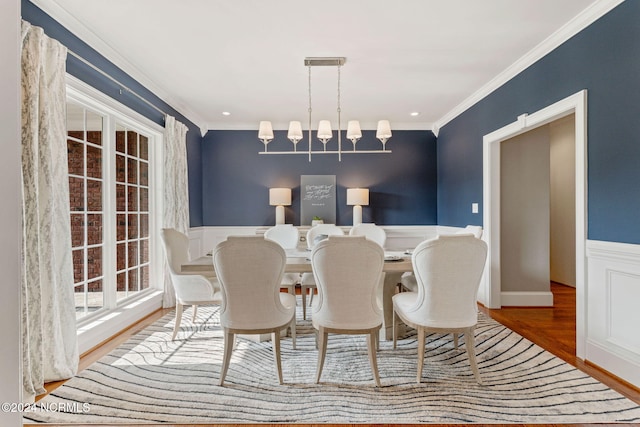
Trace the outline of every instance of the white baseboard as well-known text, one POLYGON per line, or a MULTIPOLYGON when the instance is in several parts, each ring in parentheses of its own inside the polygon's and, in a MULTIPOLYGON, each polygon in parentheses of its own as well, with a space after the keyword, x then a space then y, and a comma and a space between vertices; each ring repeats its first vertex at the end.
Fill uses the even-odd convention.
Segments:
POLYGON ((501 305, 504 306, 544 307, 553 307, 553 296, 552 292, 548 291, 533 292, 529 291, 517 292, 509 292, 505 291, 501 293, 501 305))
POLYGON ((592 340, 587 340, 586 351, 586 360, 600 367, 633 385, 640 388, 640 362, 629 358, 616 352, 612 352, 610 347, 606 347, 592 340))

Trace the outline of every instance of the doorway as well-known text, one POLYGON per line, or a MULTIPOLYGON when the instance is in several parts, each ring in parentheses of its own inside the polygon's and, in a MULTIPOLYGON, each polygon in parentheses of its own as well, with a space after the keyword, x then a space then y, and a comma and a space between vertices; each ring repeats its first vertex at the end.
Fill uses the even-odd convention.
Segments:
POLYGON ((501 243, 501 306, 520 306, 551 307, 555 304, 549 282, 575 286, 575 116, 571 114, 501 142, 500 156, 501 180, 501 243))
POLYGON ((501 143, 509 139, 573 114, 575 125, 575 274, 576 296, 576 355, 583 360, 585 353, 586 297, 585 293, 586 285, 586 151, 587 144, 586 135, 586 91, 581 91, 537 112, 519 116, 515 122, 484 136, 483 141, 483 203, 484 207, 483 222, 489 251, 481 293, 485 305, 490 308, 500 308, 502 304, 501 265, 501 143))

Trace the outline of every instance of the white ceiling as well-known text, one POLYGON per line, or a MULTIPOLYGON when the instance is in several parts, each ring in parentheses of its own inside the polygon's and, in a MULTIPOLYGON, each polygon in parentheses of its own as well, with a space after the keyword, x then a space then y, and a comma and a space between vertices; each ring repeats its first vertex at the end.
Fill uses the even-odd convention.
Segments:
MULTIPOLYGON (((126 71, 203 129, 257 129, 259 120, 271 120, 276 128, 285 129, 289 120, 308 121, 308 71, 304 64, 304 57, 345 56, 347 62, 342 68, 341 100, 343 128, 348 119, 359 119, 364 128, 373 128, 378 119, 390 119, 393 129, 429 129, 443 123, 475 96, 500 84, 500 76, 518 71, 518 66, 565 39, 576 23, 609 0, 208 0, 31 0, 37 5, 126 71)), ((337 67, 313 67, 312 72, 313 127, 321 117, 337 122, 337 67)))

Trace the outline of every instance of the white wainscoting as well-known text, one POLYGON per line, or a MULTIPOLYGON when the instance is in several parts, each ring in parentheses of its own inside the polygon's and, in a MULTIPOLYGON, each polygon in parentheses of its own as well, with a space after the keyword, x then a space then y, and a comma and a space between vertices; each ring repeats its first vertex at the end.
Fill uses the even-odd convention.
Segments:
MULTIPOLYGON (((223 241, 230 235, 251 235, 264 233, 268 226, 207 226, 203 227, 196 227, 189 230, 190 251, 191 257, 197 257, 205 255, 209 252, 219 243, 223 241)), ((410 226, 382 226, 385 230, 387 234, 387 238, 385 249, 390 250, 403 250, 414 248, 417 244, 426 239, 434 237, 439 234, 452 234, 462 229, 459 227, 452 227, 432 225, 414 225, 410 226)), ((308 226, 298 226, 300 234, 300 246, 303 247, 306 245, 305 239, 306 233, 310 227, 308 226)), ((348 234, 350 226, 340 227, 348 234)))
POLYGON ((587 245, 588 278, 587 283, 587 328, 586 359, 639 388, 640 385, 640 245, 588 240, 587 245))

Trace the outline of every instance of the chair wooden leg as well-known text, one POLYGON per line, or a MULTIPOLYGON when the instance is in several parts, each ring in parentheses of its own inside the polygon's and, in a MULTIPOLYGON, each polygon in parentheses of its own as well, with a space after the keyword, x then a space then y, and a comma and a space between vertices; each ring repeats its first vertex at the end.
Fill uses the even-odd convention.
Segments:
POLYGON ((397 340, 398 320, 398 316, 394 308, 393 313, 392 331, 393 339, 393 349, 395 350, 397 346, 397 340))
POLYGON ((315 347, 317 351, 319 348, 319 331, 315 329, 314 329, 315 347))
POLYGON ((426 333, 424 329, 419 327, 417 330, 418 338, 418 356, 417 379, 417 383, 421 383, 422 374, 424 362, 425 352, 425 343, 426 333))
POLYGON ((171 341, 175 340, 175 338, 179 329, 182 317, 183 311, 183 306, 178 301, 176 304, 176 315, 174 323, 174 327, 172 336, 171 341))
POLYGON ((318 334, 319 347, 318 352, 318 360, 316 378, 316 383, 319 383, 322 371, 325 358, 328 338, 328 334, 323 327, 320 327, 317 334, 318 334))
POLYGON ((457 351, 458 347, 458 340, 459 334, 457 333, 453 333, 454 345, 454 346, 457 351))
POLYGON ((292 338, 292 346, 293 350, 296 350, 296 318, 294 313, 294 316, 292 320, 290 325, 292 338))
POLYGON ((471 368, 474 374, 477 383, 482 385, 482 382, 477 364, 475 353, 475 336, 473 327, 468 329, 470 330, 465 331, 465 342, 471 368))
POLYGON ((302 306, 303 312, 303 320, 306 320, 306 296, 307 288, 304 286, 302 286, 301 289, 302 306))
POLYGON ((192 322, 195 322, 197 313, 197 307, 198 307, 197 305, 193 305, 192 308, 193 309, 192 322))
POLYGON ((369 361, 374 378, 375 383, 377 387, 381 387, 380 378, 377 365, 376 346, 376 334, 379 332, 376 330, 372 330, 367 336, 369 361))
POLYGON ((276 331, 272 333, 273 352, 275 360, 276 368, 279 384, 283 384, 282 368, 281 364, 280 345, 280 331, 276 331))
POLYGON ((226 329, 224 331, 224 342, 223 363, 220 375, 220 386, 224 386, 224 381, 227 373, 230 361, 231 356, 235 341, 235 335, 226 329))

